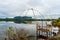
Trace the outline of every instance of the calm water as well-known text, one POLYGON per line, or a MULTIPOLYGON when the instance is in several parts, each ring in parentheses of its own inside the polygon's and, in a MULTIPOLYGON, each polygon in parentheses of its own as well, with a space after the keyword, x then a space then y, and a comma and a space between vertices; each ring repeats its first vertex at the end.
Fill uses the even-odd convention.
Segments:
POLYGON ((0 40, 4 40, 4 34, 7 29, 11 26, 12 26, 14 30, 17 29, 21 29, 22 28, 26 31, 27 35, 35 35, 36 31, 35 25, 36 26, 35 24, 17 24, 13 22, 0 22, 0 40))
MULTIPOLYGON (((26 32, 28 36, 30 35, 35 36, 36 34, 36 23, 38 23, 41 27, 42 23, 43 22, 33 22, 33 24, 17 24, 13 22, 0 22, 0 40, 4 40, 4 32, 11 26, 13 26, 14 31, 15 29, 19 29, 23 28, 26 32)), ((36 37, 32 37, 28 39, 31 40, 29 39, 33 40, 36 39, 34 38, 36 37)), ((46 26, 46 20, 44 23, 44 26, 46 26)), ((51 22, 47 23, 50 24, 51 24, 51 22)))

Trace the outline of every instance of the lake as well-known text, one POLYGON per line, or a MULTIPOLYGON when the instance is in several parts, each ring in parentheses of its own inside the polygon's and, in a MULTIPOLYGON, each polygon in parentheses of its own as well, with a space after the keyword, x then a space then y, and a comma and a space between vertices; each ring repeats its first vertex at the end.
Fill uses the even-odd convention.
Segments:
MULTIPOLYGON (((33 22, 33 24, 22 24, 24 23, 19 24, 12 22, 6 22, 2 21, 4 22, 0 22, 0 40, 4 40, 4 35, 6 34, 4 34, 7 29, 11 26, 12 26, 14 30, 19 29, 24 29, 28 36, 31 35, 32 36, 36 36, 36 23, 38 23, 41 27, 42 25, 42 22, 37 21, 39 22, 33 22)), ((32 38, 28 38, 32 40, 36 38, 34 37, 30 37, 32 38)), ((47 22, 46 20, 43 24, 45 25, 43 26, 46 26, 46 22, 47 22)), ((48 24, 51 24, 51 22, 48 22, 48 24)))
POLYGON ((35 35, 36 31, 35 25, 36 26, 35 24, 23 24, 23 23, 21 24, 17 24, 13 22, 0 22, 0 40, 4 40, 4 34, 7 29, 11 26, 14 28, 12 29, 19 29, 17 28, 21 29, 22 29, 22 28, 26 31, 27 35, 35 35))

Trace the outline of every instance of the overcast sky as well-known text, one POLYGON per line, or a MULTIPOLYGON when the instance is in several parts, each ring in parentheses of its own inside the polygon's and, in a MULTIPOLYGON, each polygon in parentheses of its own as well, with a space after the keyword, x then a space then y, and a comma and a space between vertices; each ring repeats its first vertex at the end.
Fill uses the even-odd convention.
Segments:
MULTIPOLYGON (((46 15, 52 15, 48 17, 54 16, 57 17, 59 17, 60 15, 60 0, 0 0, 0 17, 9 17, 20 16, 22 13, 26 13, 24 11, 30 8, 33 8, 39 10, 41 14, 45 16, 46 15)), ((31 16, 33 14, 29 12, 31 16)))

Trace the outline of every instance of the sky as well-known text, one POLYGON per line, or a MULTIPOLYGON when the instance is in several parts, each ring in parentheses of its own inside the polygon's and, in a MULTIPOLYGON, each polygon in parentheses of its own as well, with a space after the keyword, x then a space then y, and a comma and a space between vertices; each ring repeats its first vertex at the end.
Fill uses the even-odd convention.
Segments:
POLYGON ((56 18, 60 17, 60 0, 0 0, 0 18, 3 17, 1 18, 8 17, 13 17, 18 16, 25 15, 26 11, 29 12, 27 14, 28 16, 31 15, 29 16, 33 15, 30 9, 33 8, 34 10, 38 10, 39 11, 41 15, 40 15, 36 12, 34 13, 38 15, 37 16, 41 17, 42 14, 45 18, 56 18), (29 10, 28 11, 28 9, 29 9, 29 10))

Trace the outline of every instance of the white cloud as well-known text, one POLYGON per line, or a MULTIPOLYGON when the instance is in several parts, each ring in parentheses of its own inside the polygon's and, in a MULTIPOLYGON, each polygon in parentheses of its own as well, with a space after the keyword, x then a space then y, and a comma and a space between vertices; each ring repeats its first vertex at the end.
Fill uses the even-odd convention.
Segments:
POLYGON ((6 17, 9 13, 9 17, 12 16, 16 16, 21 14, 27 7, 24 5, 27 5, 23 3, 28 1, 25 1, 21 0, 23 1, 19 0, 21 1, 17 0, 8 0, 10 1, 7 0, 3 1, 5 0, 0 0, 0 12, 3 12, 1 13, 0 14, 4 14, 1 16, 4 16, 6 12, 6 17))
POLYGON ((44 15, 49 14, 50 15, 54 14, 53 15, 57 13, 57 16, 60 12, 60 0, 0 0, 0 15, 2 16, 6 15, 4 16, 7 17, 12 17, 21 15, 25 10, 32 7, 32 8, 36 8, 37 9, 44 15), (3 15, 1 15, 1 14, 2 14, 3 15))

